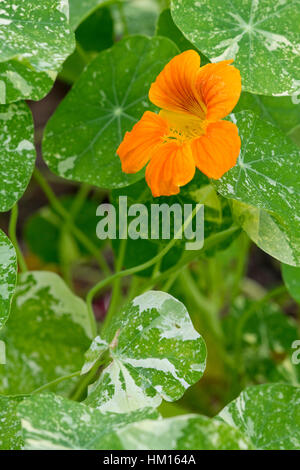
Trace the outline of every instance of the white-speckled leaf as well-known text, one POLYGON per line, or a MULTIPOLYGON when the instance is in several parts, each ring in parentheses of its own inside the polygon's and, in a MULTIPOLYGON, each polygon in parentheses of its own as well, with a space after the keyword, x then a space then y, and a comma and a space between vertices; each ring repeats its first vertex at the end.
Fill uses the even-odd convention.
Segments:
POLYGON ((20 397, 10 397, 0 396, 0 450, 19 450, 23 447, 23 443, 21 425, 20 420, 17 416, 17 407, 20 402, 24 398, 20 397))
MULTIPOLYGON (((157 407, 163 399, 170 401, 178 400, 184 393, 186 389, 200 379, 205 369, 206 359, 206 349, 205 342, 193 327, 187 311, 183 304, 167 293, 156 291, 150 291, 134 299, 116 316, 112 325, 106 330, 104 338, 109 346, 109 351, 112 361, 102 373, 100 377, 90 388, 86 403, 105 412, 126 412, 147 407, 157 407)), ((96 359, 94 342, 92 360, 89 352, 88 367, 96 359)), ((103 341, 99 347, 99 357, 103 352, 103 341)))
MULTIPOLYGON (((291 296, 299 303, 300 303, 300 267, 296 267, 290 266, 286 264, 282 264, 282 274, 284 282, 291 296)), ((300 228, 299 226, 299 229, 297 233, 299 239, 300 228)))
MULTIPOLYGON (((78 371, 82 367, 84 351, 88 348, 92 336, 85 303, 73 294, 57 274, 42 271, 25 273, 20 276, 16 292, 12 304, 11 313, 8 321, 0 333, 0 338, 6 342, 6 364, 0 367, 0 393, 9 394, 28 393, 45 384, 62 376, 78 371)), ((60 383, 53 389, 61 393, 70 393, 74 385, 74 378, 60 383)))
POLYGON ((23 401, 18 408, 18 414, 21 419, 24 440, 26 450, 68 450, 72 449, 76 450, 101 450, 106 449, 113 450, 120 449, 120 443, 116 433, 119 427, 123 427, 129 423, 146 419, 154 419, 158 417, 158 413, 154 410, 148 409, 127 414, 118 414, 112 413, 104 414, 81 403, 74 402, 52 394, 43 394, 45 395, 33 396, 23 401))
POLYGON ((49 91, 57 74, 63 62, 72 52, 75 46, 74 34, 70 29, 68 22, 68 0, 44 0, 40 2, 33 0, 2 0, 0 12, 0 103, 4 104, 22 99, 39 99, 49 91))
POLYGON ((112 3, 112 0, 69 0, 70 20, 70 27, 74 30, 95 10, 100 7, 106 4, 112 3))
POLYGON ((243 391, 238 398, 225 407, 219 415, 227 423, 241 430, 252 442, 256 449, 271 450, 295 450, 300 448, 300 388, 285 384, 268 384, 250 387, 243 391))
POLYGON ((36 155, 34 145, 34 134, 33 123, 31 113, 25 102, 20 102, 13 104, 4 106, 0 106, 0 211, 4 212, 9 210, 23 194, 30 180, 34 167, 36 155))
POLYGON ((178 53, 177 47, 167 38, 148 38, 140 36, 133 36, 124 39, 115 45, 112 49, 101 52, 86 68, 72 89, 57 109, 47 126, 43 143, 43 154, 46 162, 53 172, 68 179, 89 183, 100 187, 113 188, 129 185, 143 176, 143 172, 133 175, 128 175, 122 172, 119 158, 115 153, 126 131, 130 130, 136 122, 151 105, 147 98, 150 85, 167 62, 178 53))
POLYGON ((215 419, 210 419, 200 415, 192 414, 190 415, 184 415, 162 420, 147 420, 131 424, 116 432, 120 440, 123 449, 138 450, 244 450, 251 449, 252 445, 242 432, 227 424, 215 419))
POLYGON ((250 110, 256 113, 260 118, 270 122, 271 123, 282 130, 283 132, 288 133, 293 129, 300 124, 300 108, 298 99, 293 96, 287 96, 277 97, 258 95, 250 94, 252 93, 243 92, 237 105, 234 110, 234 113, 246 110, 250 110))
POLYGON ((231 199, 235 199, 253 206, 268 210, 280 216, 286 221, 300 216, 300 150, 295 144, 284 136, 277 128, 262 120, 252 113, 244 111, 230 116, 238 127, 242 143, 240 155, 236 166, 225 174, 222 178, 214 183, 218 191, 224 196, 231 199))
POLYGON ((297 218, 297 214, 291 215, 287 218, 282 217, 269 211, 252 206, 238 201, 232 200, 232 212, 235 220, 245 231, 254 243, 265 252, 282 262, 294 266, 300 266, 300 219, 297 218))
POLYGON ((17 274, 17 261, 15 249, 10 241, 0 229, 0 299, 0 330, 7 320, 9 315, 12 298, 15 290, 17 274))
POLYGON ((300 89, 300 5, 299 0, 184 0, 172 0, 172 15, 175 22, 187 38, 213 62, 230 59, 235 59, 235 66, 241 70, 243 89, 257 94, 274 95, 299 93, 300 89))

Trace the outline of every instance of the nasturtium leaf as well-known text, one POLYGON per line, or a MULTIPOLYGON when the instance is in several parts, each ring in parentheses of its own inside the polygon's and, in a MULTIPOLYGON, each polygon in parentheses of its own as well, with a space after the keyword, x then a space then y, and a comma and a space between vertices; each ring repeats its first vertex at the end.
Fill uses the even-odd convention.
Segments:
POLYGON ((173 41, 177 45, 181 52, 192 49, 196 50, 200 54, 201 60, 201 66, 202 66, 210 62, 190 41, 189 42, 175 24, 173 20, 169 9, 167 9, 162 11, 157 22, 156 33, 157 36, 162 36, 167 37, 173 41))
POLYGON ((292 355, 294 351, 292 347, 293 342, 298 339, 298 331, 296 322, 291 318, 284 314, 276 304, 272 303, 266 303, 261 306, 242 297, 238 297, 223 322, 224 334, 227 349, 235 354, 239 362, 238 366, 242 374, 245 384, 256 384, 268 382, 286 382, 294 384, 298 382, 298 376, 300 379, 300 370, 298 374, 297 366, 293 364, 292 355))
MULTIPOLYGON (((286 264, 282 264, 282 274, 284 282, 291 296, 299 303, 300 303, 300 266, 298 267, 290 266, 286 264)), ((299 230, 297 233, 299 239, 299 230)))
POLYGON ((294 97, 288 96, 277 97, 258 95, 250 94, 252 93, 243 92, 237 105, 234 110, 234 113, 246 110, 250 110, 254 112, 262 119, 268 121, 282 130, 283 132, 288 133, 294 128, 300 124, 300 106, 294 99, 294 97))
POLYGON ((178 53, 177 47, 167 38, 148 38, 140 36, 133 36, 124 39, 115 45, 112 49, 101 52, 86 68, 72 89, 57 109, 47 125, 43 145, 43 150, 45 161, 53 172, 68 179, 90 183, 97 186, 108 188, 115 188, 129 185, 143 176, 142 171, 135 175, 128 175, 122 172, 119 158, 116 154, 116 150, 124 135, 125 131, 130 130, 136 122, 150 106, 147 96, 150 85, 167 62, 178 53))
MULTIPOLYGON (((167 293, 156 291, 149 291, 135 299, 116 315, 113 323, 106 330, 102 339, 106 341, 112 361, 102 373, 99 379, 90 386, 88 396, 85 403, 104 412, 127 412, 147 407, 157 407, 163 399, 167 401, 174 401, 179 399, 187 388, 199 380, 204 373, 206 361, 206 349, 205 342, 193 327, 187 311, 183 304, 167 293)), ((87 369, 96 359, 95 348, 99 347, 99 356, 103 355, 104 349, 103 341, 99 341, 99 346, 94 342, 88 357, 87 369)))
POLYGON ((298 0, 265 0, 261 1, 253 0, 225 0, 221 2, 217 0, 202 0, 198 1, 190 0, 171 0, 171 11, 175 23, 187 38, 213 62, 230 59, 234 59, 235 65, 241 72, 244 90, 259 94, 272 95, 294 94, 299 91, 300 85, 299 67, 300 63, 300 34, 299 30, 300 10, 298 0))
MULTIPOLYGON (((21 275, 13 301, 10 317, 6 325, 0 332, 0 338, 6 342, 6 364, 0 367, 0 392, 5 394, 28 393, 45 384, 60 377, 78 371, 82 366, 84 352, 88 347, 92 335, 87 310, 85 303, 71 292, 60 277, 50 272, 29 272, 21 275)), ((63 382, 52 388, 59 393, 69 393, 73 388, 75 378, 63 382)))
POLYGON ((100 450, 102 449, 117 450, 121 448, 119 440, 116 433, 118 429, 125 426, 130 423, 146 419, 154 419, 158 417, 158 413, 154 410, 148 409, 131 413, 125 414, 108 413, 104 415, 99 411, 91 408, 83 404, 72 401, 56 395, 47 393, 45 394, 32 396, 21 403, 18 408, 18 414, 21 419, 24 441, 26 450, 68 450, 72 449, 77 450, 100 450))
POLYGON ((240 450, 247 450, 253 448, 250 442, 242 432, 227 424, 215 419, 210 419, 201 415, 192 414, 159 420, 147 420, 131 424, 125 427, 120 429, 116 432, 122 444, 122 449, 139 450, 240 450))
POLYGON ((10 241, 0 229, 0 276, 1 280, 0 291, 0 329, 3 327, 9 316, 12 298, 15 290, 17 275, 17 261, 15 249, 10 241))
POLYGON ((34 131, 31 113, 25 102, 18 102, 20 103, 0 106, 0 124, 1 128, 0 137, 0 211, 5 212, 12 208, 17 201, 23 194, 30 180, 34 167, 36 155, 34 145, 33 135, 34 131))
POLYGON ((241 430, 251 441, 257 450, 295 450, 300 448, 300 388, 286 384, 266 384, 250 387, 241 393, 238 398, 225 407, 219 415, 227 423, 241 430))
POLYGON ((292 218, 300 212, 300 150, 275 127, 259 118, 251 112, 244 111, 230 116, 238 127, 242 145, 237 164, 220 179, 214 183, 218 191, 224 196, 231 199, 235 199, 253 206, 268 210, 277 214, 285 220, 292 218))
POLYGON ((76 30, 79 25, 89 16, 91 15, 93 11, 106 4, 113 3, 112 0, 69 0, 69 14, 70 18, 69 22, 72 29, 76 30))
POLYGON ((52 86, 56 76, 55 72, 48 71, 42 72, 35 70, 32 66, 26 59, 20 60, 16 58, 8 61, 0 63, 0 104, 4 104, 14 102, 23 99, 40 100, 48 93, 52 86))
POLYGON ((17 0, 13 2, 9 0, 3 0, 1 4, 0 21, 1 26, 0 33, 0 103, 6 103, 24 98, 39 99, 50 90, 59 68, 67 56, 71 54, 75 46, 74 35, 70 30, 68 23, 68 3, 64 0, 46 0, 39 2, 32 0, 17 0))
POLYGON ((282 262, 294 266, 300 266, 300 240, 299 236, 300 228, 300 223, 295 214, 286 219, 269 211, 261 209, 232 199, 232 212, 235 220, 243 229, 257 246, 270 255, 282 262))
POLYGON ((0 396, 0 450, 19 450, 23 447, 23 443, 21 425, 20 419, 17 415, 17 408, 18 404, 22 401, 23 397, 18 397, 0 396))

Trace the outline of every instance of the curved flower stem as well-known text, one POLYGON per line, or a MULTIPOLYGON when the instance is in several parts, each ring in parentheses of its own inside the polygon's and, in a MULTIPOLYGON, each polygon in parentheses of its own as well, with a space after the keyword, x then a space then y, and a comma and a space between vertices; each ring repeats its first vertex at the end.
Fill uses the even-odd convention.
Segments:
MULTIPOLYGON (((77 228, 73 222, 69 222, 69 227, 71 231, 77 239, 84 247, 94 256, 103 272, 107 275, 111 273, 111 271, 106 261, 97 246, 95 246, 83 232, 77 228)), ((45 194, 48 199, 51 206, 64 220, 68 220, 69 216, 68 212, 62 205, 54 193, 46 180, 38 169, 36 168, 33 175, 35 179, 45 194)))
POLYGON ((34 394, 39 393, 48 388, 54 385, 56 385, 63 381, 67 380, 74 377, 79 376, 81 373, 81 371, 77 371, 73 373, 65 376, 60 377, 38 388, 31 392, 31 394, 34 394))
MULTIPOLYGON (((94 297, 100 290, 108 285, 117 279, 137 273, 146 269, 157 263, 175 244, 181 232, 182 234, 183 225, 176 233, 174 237, 161 251, 161 252, 150 260, 138 266, 133 267, 126 270, 117 272, 111 276, 101 281, 92 288, 88 293, 86 298, 88 310, 93 313, 92 302, 94 297)), ((199 209, 198 205, 194 209, 192 213, 186 221, 185 226, 191 223, 193 218, 199 209)), ((105 331, 111 319, 106 317, 103 324, 102 328, 102 332, 105 331)))
POLYGON ((10 219, 8 233, 9 231, 9 236, 15 248, 16 253, 19 266, 21 272, 25 272, 28 270, 27 267, 25 260, 17 239, 16 231, 18 216, 18 205, 16 204, 12 207, 10 219))

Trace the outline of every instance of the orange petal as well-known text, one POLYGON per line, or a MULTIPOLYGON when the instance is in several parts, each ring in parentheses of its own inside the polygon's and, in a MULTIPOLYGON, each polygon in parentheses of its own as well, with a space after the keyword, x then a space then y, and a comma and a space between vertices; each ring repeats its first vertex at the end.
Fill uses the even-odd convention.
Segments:
POLYGON ((180 187, 188 183, 193 178, 195 171, 195 164, 190 145, 188 144, 182 145, 178 145, 174 143, 167 143, 157 149, 146 169, 146 181, 151 190, 154 197, 163 196, 169 196, 179 193, 180 187))
POLYGON ((238 133, 238 129, 236 125, 227 121, 221 121, 209 124, 206 130, 206 134, 194 140, 191 145, 196 166, 206 175, 210 178, 217 179, 221 178, 224 174, 236 164, 239 154, 241 145, 241 141, 238 133))
POLYGON ((126 133, 123 140, 117 150, 122 166, 122 170, 126 173, 135 173, 142 169, 150 159, 157 146, 162 144, 162 138, 168 131, 168 123, 158 115, 150 111, 146 111, 139 122, 135 124, 132 130, 126 133))
POLYGON ((206 120, 216 121, 222 119, 230 113, 238 102, 241 92, 241 78, 239 70, 230 65, 234 60, 228 60, 217 63, 208 64, 201 68, 197 78, 197 82, 196 85, 199 93, 207 108, 206 120))
POLYGON ((200 56, 195 50, 188 50, 176 56, 169 62, 158 76, 156 80, 151 86, 149 93, 149 97, 150 101, 160 108, 170 111, 185 113, 194 114, 204 119, 206 110, 199 94, 196 88, 196 81, 200 68, 200 56))

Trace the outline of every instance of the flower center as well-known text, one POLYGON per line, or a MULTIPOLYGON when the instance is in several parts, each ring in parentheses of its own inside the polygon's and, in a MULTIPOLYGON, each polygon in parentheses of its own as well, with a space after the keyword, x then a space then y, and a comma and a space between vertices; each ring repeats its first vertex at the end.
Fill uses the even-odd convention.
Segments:
POLYGON ((205 133, 207 123, 206 121, 196 116, 181 113, 177 113, 163 110, 158 114, 168 122, 169 128, 168 132, 163 138, 163 143, 171 143, 169 142, 177 143, 180 145, 187 142, 195 139, 199 137, 205 133))

